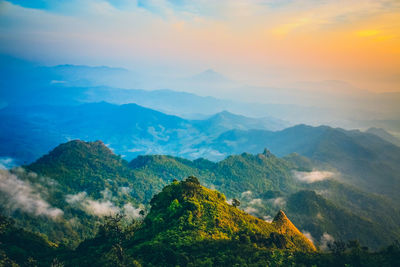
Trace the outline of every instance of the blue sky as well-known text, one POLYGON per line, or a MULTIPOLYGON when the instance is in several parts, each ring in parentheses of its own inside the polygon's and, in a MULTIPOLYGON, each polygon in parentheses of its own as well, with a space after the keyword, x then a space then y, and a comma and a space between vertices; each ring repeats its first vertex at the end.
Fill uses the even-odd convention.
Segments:
POLYGON ((63 63, 119 66, 156 72, 173 72, 185 75, 212 68, 228 76, 261 84, 283 86, 285 82, 333 80, 344 80, 358 87, 374 91, 398 91, 400 86, 398 81, 400 65, 400 2, 396 0, 238 0, 201 0, 197 1, 177 0, 74 0, 68 1, 52 0, 0 0, 0 52, 50 65, 63 63))

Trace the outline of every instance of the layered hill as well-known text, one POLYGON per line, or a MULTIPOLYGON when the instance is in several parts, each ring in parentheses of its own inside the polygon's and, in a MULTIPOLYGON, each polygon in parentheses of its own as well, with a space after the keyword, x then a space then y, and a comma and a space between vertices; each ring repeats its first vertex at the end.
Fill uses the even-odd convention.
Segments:
POLYGON ((231 156, 220 162, 212 162, 205 159, 190 160, 164 155, 140 156, 129 162, 116 155, 100 141, 94 142, 86 142, 75 140, 61 145, 32 164, 25 166, 25 173, 15 170, 11 171, 15 178, 25 182, 52 207, 63 211, 63 216, 54 220, 43 215, 38 216, 30 210, 10 204, 10 197, 1 195, 2 205, 9 215, 14 217, 19 226, 25 225, 28 229, 44 233, 53 241, 60 242, 71 237, 77 240, 92 236, 95 232, 94 225, 103 220, 104 216, 119 213, 125 214, 132 218, 141 218, 139 211, 147 209, 153 196, 158 193, 174 179, 181 180, 194 174, 205 186, 222 191, 229 199, 238 198, 242 204, 239 208, 268 222, 281 208, 285 210, 302 232, 310 232, 318 246, 324 233, 328 233, 336 239, 358 239, 364 244, 374 248, 388 244, 399 236, 399 214, 398 209, 382 197, 370 194, 340 181, 335 175, 321 180, 306 180, 314 177, 332 173, 315 171, 313 163, 305 157, 295 154, 282 158, 277 157, 267 150, 257 155, 245 154, 231 156), (300 193, 305 189, 314 194, 300 193), (299 207, 295 203, 305 203, 299 207))
POLYGON ((331 166, 341 173, 343 179, 347 182, 366 191, 383 195, 398 202, 399 201, 400 179, 399 175, 400 171, 398 162, 400 162, 400 148, 374 135, 360 132, 361 131, 346 131, 342 129, 333 128, 326 126, 314 127, 303 125, 299 125, 275 132, 259 130, 251 130, 247 131, 237 130, 232 130, 220 135, 219 137, 208 144, 213 150, 228 154, 235 154, 244 151, 251 153, 257 153, 261 147, 267 147, 275 154, 279 156, 285 156, 291 153, 295 152, 312 160, 320 167, 331 166))
POLYGON ((102 102, 71 106, 42 106, 7 107, 0 110, 0 116, 3 126, 0 136, 0 160, 14 160, 18 163, 27 164, 47 152, 60 143, 73 139, 80 139, 92 141, 101 140, 128 161, 139 155, 162 154, 194 159, 201 157, 216 161, 221 160, 232 154, 251 153, 258 153, 265 147, 280 157, 295 153, 310 159, 314 167, 335 169, 340 174, 343 181, 363 190, 384 196, 395 204, 399 202, 400 179, 399 174, 400 148, 376 135, 357 131, 351 131, 325 126, 315 127, 300 125, 277 131, 269 131, 265 129, 274 129, 274 122, 270 120, 248 118, 224 112, 201 121, 188 120, 133 104, 121 105, 114 105, 102 102))
POLYGON ((95 238, 84 242, 77 248, 76 253, 72 259, 72 265, 84 265, 90 262, 86 259, 90 255, 93 259, 89 264, 93 266, 100 266, 110 264, 110 261, 119 262, 132 262, 137 261, 147 266, 181 266, 191 264, 196 265, 230 263, 244 261, 251 261, 250 253, 257 255, 256 260, 266 263, 274 258, 270 255, 278 250, 283 253, 292 252, 300 252, 307 253, 316 251, 315 247, 290 221, 287 217, 278 215, 272 224, 248 214, 226 202, 225 196, 220 192, 201 186, 197 178, 192 176, 182 181, 175 181, 168 185, 151 200, 151 209, 140 226, 132 233, 122 234, 121 238, 113 239, 101 234, 95 238), (130 238, 125 238, 127 234, 130 238), (113 259, 110 255, 115 255, 113 259))
POLYGON ((239 240, 241 235, 246 234, 251 237, 258 236, 259 240, 265 242, 265 246, 305 251, 314 251, 315 247, 309 240, 298 231, 285 215, 284 218, 277 216, 272 224, 254 217, 227 203, 224 195, 217 191, 208 189, 200 185, 199 181, 194 177, 190 177, 185 180, 180 182, 177 181, 167 186, 151 200, 151 209, 144 222, 144 226, 136 234, 136 239, 139 244, 143 239, 146 242, 169 242, 178 246, 188 246, 190 242, 208 240, 239 240), (273 238, 281 233, 282 240, 278 241, 273 238))

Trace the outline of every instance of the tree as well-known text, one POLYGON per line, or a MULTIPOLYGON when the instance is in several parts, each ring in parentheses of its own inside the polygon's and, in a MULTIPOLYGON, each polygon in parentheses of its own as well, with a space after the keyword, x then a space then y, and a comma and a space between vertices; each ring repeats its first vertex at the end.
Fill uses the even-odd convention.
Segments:
POLYGON ((233 200, 232 198, 232 204, 235 208, 236 207, 240 206, 241 203, 240 202, 238 199, 234 198, 233 200))
POLYGON ((143 218, 145 214, 145 211, 144 210, 140 210, 139 212, 139 216, 140 214, 143 218))
POLYGON ((193 176, 189 176, 186 180, 186 182, 195 183, 193 184, 200 185, 200 183, 197 177, 193 176))
POLYGON ((337 255, 340 255, 344 253, 346 249, 346 243, 340 240, 336 241, 334 241, 327 244, 329 250, 333 253, 337 255))

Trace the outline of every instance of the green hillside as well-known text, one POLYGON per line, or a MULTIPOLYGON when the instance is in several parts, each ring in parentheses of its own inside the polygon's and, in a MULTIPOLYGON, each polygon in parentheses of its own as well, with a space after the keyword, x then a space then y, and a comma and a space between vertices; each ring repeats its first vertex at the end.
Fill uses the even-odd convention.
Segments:
MULTIPOLYGON (((203 265, 205 261, 216 263, 226 261, 228 256, 232 257, 230 261, 240 260, 230 254, 239 247, 258 250, 260 252, 279 250, 297 252, 313 252, 317 250, 312 243, 296 229, 286 216, 277 216, 272 224, 254 217, 227 203, 225 197, 222 193, 201 186, 197 178, 192 176, 180 182, 175 181, 165 187, 159 194, 155 195, 151 202, 151 210, 140 226, 136 228, 130 239, 119 240, 120 252, 121 257, 113 260, 126 262, 127 259, 148 265, 163 266, 183 266, 190 262, 195 266, 198 264, 203 265), (290 231, 284 230, 289 225, 290 231), (211 251, 217 246, 217 250, 211 251)), ((86 241, 80 245, 76 251, 77 257, 72 263, 79 265, 87 253, 94 253, 99 256, 91 265, 102 265, 111 264, 113 251, 112 246, 97 246, 100 242, 100 235, 95 239, 86 241)), ((241 261, 246 259, 244 255, 240 255, 241 261)), ((109 238, 102 242, 111 242, 109 238)), ((266 258, 262 261, 267 262, 266 258)))
POLYGON ((0 266, 17 266, 17 264, 23 266, 36 266, 37 264, 40 266, 49 266, 53 258, 55 258, 57 253, 61 251, 55 244, 48 241, 43 237, 15 226, 14 221, 0 215, 0 266))
POLYGON ((19 209, 5 214, 14 217, 17 225, 33 231, 44 233, 54 242, 63 243, 73 240, 72 246, 89 237, 93 237, 106 215, 112 215, 118 212, 129 215, 129 218, 140 218, 139 211, 150 209, 150 200, 174 179, 181 180, 194 174, 205 187, 216 189, 225 194, 228 199, 237 198, 242 204, 239 208, 264 220, 271 220, 280 209, 284 209, 300 230, 308 232, 313 236, 316 245, 320 245, 323 233, 327 233, 337 239, 359 239, 361 243, 375 249, 389 244, 400 236, 399 224, 400 220, 399 211, 386 199, 365 192, 355 187, 343 183, 338 179, 330 179, 308 183, 294 178, 293 171, 301 171, 306 173, 315 169, 312 161, 303 156, 292 154, 284 158, 278 158, 266 150, 260 154, 254 155, 245 153, 231 156, 219 162, 212 162, 204 159, 190 160, 168 156, 156 155, 140 156, 129 162, 116 155, 101 142, 86 142, 75 140, 61 145, 26 168, 39 175, 19 174, 17 170, 12 171, 22 180, 27 180, 34 185, 43 185, 43 177, 50 178, 51 182, 39 193, 50 205, 63 211, 63 216, 55 220, 27 213, 19 209), (293 203, 312 204, 315 210, 321 210, 325 219, 319 223, 313 210, 302 207, 293 208, 293 203), (307 190, 315 194, 303 194, 301 190, 307 190), (106 210, 106 212, 95 210, 93 208, 106 210))

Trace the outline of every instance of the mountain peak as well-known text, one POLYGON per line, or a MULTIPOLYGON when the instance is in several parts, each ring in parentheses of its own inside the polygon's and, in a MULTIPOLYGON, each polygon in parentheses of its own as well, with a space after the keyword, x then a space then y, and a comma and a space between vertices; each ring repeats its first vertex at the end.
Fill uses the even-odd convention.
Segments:
POLYGON ((289 219, 287 217, 283 210, 279 210, 275 217, 274 216, 273 223, 280 224, 284 224, 291 223, 289 219))
POLYGON ((229 79, 228 79, 223 75, 217 72, 212 69, 208 69, 194 76, 191 78, 198 82, 216 82, 218 83, 229 82, 229 79))
POLYGON ((264 221, 248 214, 241 210, 227 203, 225 196, 220 192, 201 186, 197 178, 192 176, 180 182, 176 181, 167 186, 158 194, 154 196, 150 203, 151 209, 144 222, 143 228, 137 232, 136 236, 138 240, 155 240, 168 243, 172 240, 176 243, 184 242, 187 246, 188 239, 192 242, 197 242, 205 240, 215 241, 220 240, 235 242, 243 237, 243 235, 250 235, 255 234, 262 237, 263 242, 257 245, 269 248, 291 249, 305 251, 314 251, 315 247, 306 242, 306 238, 299 232, 292 231, 282 235, 277 228, 272 224, 264 221))
POLYGON ((300 241, 303 245, 306 244, 306 246, 311 247, 315 250, 315 247, 313 243, 303 235, 289 219, 283 210, 279 210, 279 211, 272 221, 272 225, 277 229, 280 234, 292 236, 296 236, 300 237, 300 241))
POLYGON ((79 140, 73 140, 58 146, 48 153, 30 165, 26 166, 26 168, 39 174, 50 177, 61 184, 65 184, 73 190, 79 191, 86 190, 88 194, 93 193, 99 195, 101 190, 104 190, 104 184, 106 184, 108 179, 116 179, 121 176, 121 170, 125 170, 127 163, 120 158, 120 156, 114 154, 102 141, 86 142, 79 140))

